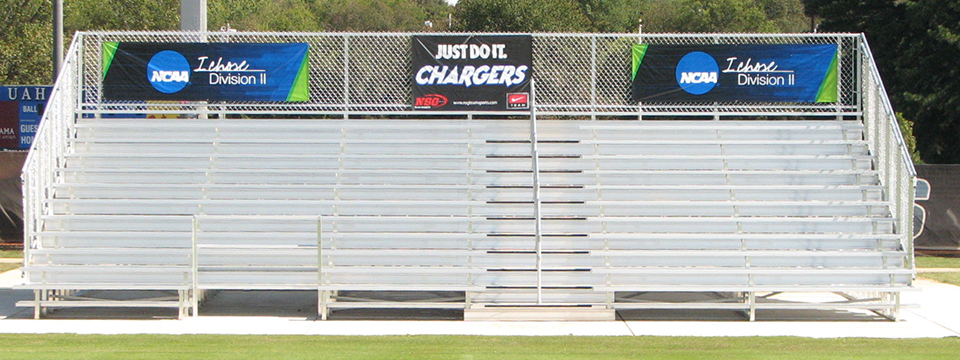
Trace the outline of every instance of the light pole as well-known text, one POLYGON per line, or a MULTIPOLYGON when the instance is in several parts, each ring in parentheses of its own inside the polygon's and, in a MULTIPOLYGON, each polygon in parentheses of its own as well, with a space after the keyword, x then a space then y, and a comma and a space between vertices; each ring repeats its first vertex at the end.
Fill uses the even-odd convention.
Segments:
POLYGON ((51 83, 55 83, 60 72, 63 60, 63 0, 54 0, 53 5, 53 78, 51 83))
POLYGON ((207 0, 181 0, 181 13, 180 31, 190 31, 203 32, 207 31, 207 0))

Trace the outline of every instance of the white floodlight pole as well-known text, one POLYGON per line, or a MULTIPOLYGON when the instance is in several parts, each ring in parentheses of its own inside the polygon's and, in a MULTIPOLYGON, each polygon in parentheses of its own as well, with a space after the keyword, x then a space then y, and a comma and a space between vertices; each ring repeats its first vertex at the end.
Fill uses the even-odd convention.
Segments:
POLYGON ((53 67, 52 79, 51 83, 55 83, 62 67, 63 59, 63 0, 53 0, 53 67))
POLYGON ((207 0, 181 0, 180 13, 180 31, 190 31, 203 32, 207 31, 207 0))
MULTIPOLYGON (((207 38, 205 32, 207 32, 207 0, 181 0, 180 15, 180 29, 185 32, 189 31, 201 33, 199 41, 206 42, 207 38)), ((203 119, 208 119, 207 106, 198 106, 198 118, 203 119)))

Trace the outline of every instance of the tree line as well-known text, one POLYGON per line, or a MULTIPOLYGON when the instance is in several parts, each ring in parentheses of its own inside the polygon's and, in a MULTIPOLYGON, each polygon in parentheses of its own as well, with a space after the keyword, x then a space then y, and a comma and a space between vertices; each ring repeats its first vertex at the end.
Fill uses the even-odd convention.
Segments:
MULTIPOLYGON (((600 32, 608 33, 636 32, 641 18, 648 32, 800 32, 808 29, 808 21, 800 0, 460 0, 454 7, 443 0, 208 0, 208 30, 215 31, 226 25, 241 31, 364 32, 600 32)), ((52 0, 12 0, 13 4, 0 8, 0 84, 39 84, 51 82, 52 0)), ((179 30, 179 0, 64 0, 64 28, 67 38, 76 31, 97 30, 179 30)))
MULTIPOLYGON (((460 0, 454 7, 443 0, 208 0, 208 29, 214 32, 227 25, 241 31, 372 32, 577 32, 630 33, 637 32, 642 18, 643 32, 662 33, 718 32, 727 33, 794 33, 811 31, 815 27, 822 32, 862 32, 866 34, 895 108, 906 119, 905 124, 913 123, 919 151, 924 161, 932 163, 960 163, 960 61, 960 0, 511 0, 460 0)), ((0 84, 51 84, 52 0, 11 0, 11 4, 0 8, 0 84)), ((68 39, 76 30, 179 30, 179 0, 64 0, 64 28, 68 39)))

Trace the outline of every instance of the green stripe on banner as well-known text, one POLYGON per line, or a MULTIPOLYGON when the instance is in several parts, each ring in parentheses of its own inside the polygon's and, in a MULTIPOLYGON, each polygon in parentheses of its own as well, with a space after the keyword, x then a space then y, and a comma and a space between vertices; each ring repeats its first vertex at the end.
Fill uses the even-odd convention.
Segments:
POLYGON ((646 52, 649 44, 634 44, 632 47, 632 72, 631 81, 635 80, 638 70, 642 62, 646 52))
POLYGON ((309 50, 304 55, 301 61, 301 66, 298 72, 288 95, 286 101, 291 102, 305 102, 309 101, 309 64, 308 60, 309 50))
POLYGON ((835 53, 827 72, 816 96, 816 103, 833 103, 838 101, 838 53, 835 53))
POLYGON ((102 70, 104 79, 105 78, 114 58, 118 48, 120 42, 103 42, 102 60, 103 68, 102 70))

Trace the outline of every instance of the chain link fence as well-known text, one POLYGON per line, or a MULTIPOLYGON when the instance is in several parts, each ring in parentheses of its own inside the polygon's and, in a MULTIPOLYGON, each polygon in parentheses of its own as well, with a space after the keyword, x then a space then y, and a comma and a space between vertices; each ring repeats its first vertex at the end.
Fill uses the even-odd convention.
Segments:
MULTIPOLYGON (((536 89, 535 107, 543 114, 572 115, 588 115, 687 114, 691 113, 792 115, 803 114, 832 114, 859 110, 857 91, 859 36, 847 34, 594 34, 533 34, 533 77, 536 89), (632 101, 631 72, 631 45, 636 43, 668 45, 727 44, 836 44, 840 47, 838 103, 826 104, 792 103, 636 103, 632 101)), ((111 111, 143 111, 143 103, 103 101, 100 90, 102 75, 102 49, 105 42, 309 43, 311 101, 305 103, 257 103, 227 102, 203 104, 208 111, 256 113, 374 113, 395 114, 414 113, 412 102, 411 44, 414 34, 400 33, 245 33, 117 32, 91 32, 82 34, 84 106, 86 110, 111 111)), ((171 111, 196 110, 196 104, 164 104, 151 109, 163 108, 171 111)))

